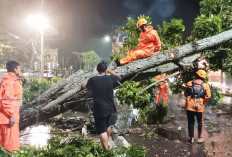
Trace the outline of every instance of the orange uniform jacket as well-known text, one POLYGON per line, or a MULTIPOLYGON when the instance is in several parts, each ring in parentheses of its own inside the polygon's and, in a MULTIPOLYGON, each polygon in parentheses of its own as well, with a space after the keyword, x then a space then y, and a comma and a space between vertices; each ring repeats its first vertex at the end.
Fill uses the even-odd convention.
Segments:
MULTIPOLYGON (((158 95, 156 101, 158 103, 159 103, 162 95, 163 95, 164 103, 167 104, 168 102, 168 88, 165 82, 161 82, 157 84, 157 86, 159 85, 161 89, 158 91, 158 95)), ((156 76, 157 81, 163 79, 163 78, 167 77, 166 73, 163 73, 163 74, 156 76)), ((165 79, 166 82, 169 82, 169 79, 165 79)))
POLYGON ((156 30, 154 30, 152 26, 147 26, 147 28, 145 32, 141 32, 140 35, 140 40, 138 45, 138 49, 141 49, 145 51, 146 53, 151 55, 154 54, 155 49, 156 47, 157 51, 160 51, 161 49, 161 43, 160 39, 156 30))
MULTIPOLYGON (((163 73, 163 74, 156 76, 156 80, 158 81, 166 77, 167 77, 166 73, 163 73), (162 76, 161 77, 161 75, 162 75, 162 76)), ((166 88, 167 86, 165 82, 161 82, 157 84, 160 85, 161 88, 166 88)), ((169 82, 169 79, 165 79, 166 82, 169 82)))
POLYGON ((152 26, 147 26, 146 31, 140 33, 140 40, 137 48, 130 50, 127 57, 120 60, 120 64, 122 65, 133 61, 140 58, 145 58, 150 56, 154 54, 155 49, 155 47, 157 51, 160 51, 161 49, 161 43, 160 39, 156 30, 154 30, 152 26))
POLYGON ((19 144, 19 121, 20 115, 19 117, 20 101, 19 101, 22 97, 22 86, 18 80, 17 82, 17 78, 14 73, 8 72, 9 73, 4 73, 2 76, 2 81, 0 89, 0 99, 1 97, 0 106, 0 146, 2 146, 6 149, 10 151, 17 150, 19 150, 20 145, 19 144), (9 123, 11 115, 15 117, 15 123, 13 127, 9 127, 9 123))
MULTIPOLYGON (((204 83, 203 86, 203 88, 206 94, 205 98, 198 98, 199 108, 200 109, 195 108, 195 98, 191 98, 191 96, 187 95, 187 93, 186 91, 185 93, 186 99, 186 110, 197 112, 204 112, 204 106, 206 102, 210 99, 211 95, 211 93, 209 85, 206 83, 204 83)), ((185 91, 187 90, 187 88, 191 88, 192 86, 192 81, 189 81, 186 86, 186 89, 185 91)), ((200 84, 202 83, 202 80, 200 80, 196 79, 195 82, 195 83, 200 84)))

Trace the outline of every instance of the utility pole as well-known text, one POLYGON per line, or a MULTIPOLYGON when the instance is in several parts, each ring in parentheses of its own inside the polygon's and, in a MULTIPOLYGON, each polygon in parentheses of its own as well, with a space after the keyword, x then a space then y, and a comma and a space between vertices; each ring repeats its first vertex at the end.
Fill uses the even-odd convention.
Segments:
MULTIPOLYGON (((40 32, 41 34, 41 80, 43 78, 44 74, 44 29, 43 28, 39 31, 42 31, 40 32)), ((44 0, 41 0, 41 12, 43 16, 43 10, 44 0)))
POLYGON ((42 79, 44 75, 43 76, 44 72, 44 32, 45 31, 41 30, 41 79, 42 79))

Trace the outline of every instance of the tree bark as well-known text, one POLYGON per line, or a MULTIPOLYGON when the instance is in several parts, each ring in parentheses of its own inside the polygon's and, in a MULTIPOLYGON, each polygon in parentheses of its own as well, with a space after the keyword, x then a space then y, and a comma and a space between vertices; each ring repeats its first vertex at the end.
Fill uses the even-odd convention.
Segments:
MULTIPOLYGON (((109 68, 113 70, 121 76, 123 81, 127 80, 132 78, 138 80, 144 79, 150 76, 155 76, 158 74, 166 72, 174 72, 179 70, 179 66, 182 66, 186 64, 190 64, 200 56, 202 51, 232 39, 232 30, 228 30, 217 35, 200 40, 194 43, 184 45, 167 51, 161 52, 157 55, 153 55, 147 58, 134 61, 123 66, 117 67, 115 65, 111 64, 109 68), (171 58, 170 53, 174 54, 176 58, 171 58)), ((81 89, 81 82, 86 81, 91 77, 98 74, 95 72, 90 72, 86 73, 83 71, 78 71, 66 79, 61 80, 60 82, 50 88, 29 104, 22 106, 20 113, 21 116, 20 121, 20 129, 24 129, 26 127, 34 124, 38 122, 45 121, 49 118, 53 117, 58 114, 70 109, 76 105, 81 105, 86 99, 90 97, 86 90, 81 89), (72 101, 72 104, 67 102, 72 101)))

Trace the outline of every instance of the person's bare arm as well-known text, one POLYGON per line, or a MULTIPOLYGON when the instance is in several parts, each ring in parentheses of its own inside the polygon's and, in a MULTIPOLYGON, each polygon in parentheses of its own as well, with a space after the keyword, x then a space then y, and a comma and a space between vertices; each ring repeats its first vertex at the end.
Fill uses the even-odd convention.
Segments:
POLYGON ((119 78, 120 80, 121 78, 122 77, 115 72, 109 69, 107 69, 106 72, 111 74, 112 75, 113 75, 119 78))
POLYGON ((81 84, 82 88, 86 88, 87 81, 85 81, 81 84))

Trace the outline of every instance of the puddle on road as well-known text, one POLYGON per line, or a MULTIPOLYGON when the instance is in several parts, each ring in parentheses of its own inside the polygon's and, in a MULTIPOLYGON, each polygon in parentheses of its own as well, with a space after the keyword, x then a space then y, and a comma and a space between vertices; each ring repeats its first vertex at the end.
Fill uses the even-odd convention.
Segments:
POLYGON ((38 148, 39 147, 41 147, 46 146, 48 141, 51 137, 50 133, 51 129, 48 125, 37 125, 39 126, 34 126, 28 127, 23 131, 21 131, 20 136, 20 141, 21 145, 28 144, 29 144, 38 148))
POLYGON ((61 133, 62 132, 55 129, 61 129, 65 131, 80 131, 84 123, 85 124, 91 117, 91 115, 87 113, 72 111, 71 112, 70 110, 66 112, 57 116, 57 117, 51 119, 46 123, 39 123, 39 124, 28 127, 20 132, 20 142, 21 146, 27 144, 29 144, 38 148, 38 147, 42 147, 47 145, 49 139, 57 134, 61 133))

